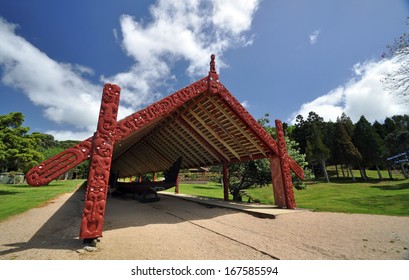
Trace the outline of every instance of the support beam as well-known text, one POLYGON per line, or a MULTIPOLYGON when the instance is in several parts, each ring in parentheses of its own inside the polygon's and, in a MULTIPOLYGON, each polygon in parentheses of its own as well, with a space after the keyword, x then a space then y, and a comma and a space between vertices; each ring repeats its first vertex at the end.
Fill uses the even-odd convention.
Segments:
POLYGON ((287 152, 286 147, 284 132, 282 123, 280 120, 276 120, 275 123, 276 124, 277 138, 278 154, 280 162, 283 185, 286 203, 286 207, 293 210, 296 206, 294 195, 290 165, 290 157, 287 152))
POLYGON ((103 227, 106 201, 108 189, 110 171, 114 142, 114 131, 117 124, 116 120, 118 111, 120 91, 120 87, 115 85, 106 84, 103 91, 101 105, 98 122, 97 129, 92 141, 91 163, 90 164, 88 180, 80 231, 80 238, 84 240, 84 244, 88 241, 102 236, 102 231, 103 227))
POLYGON ((223 162, 223 184, 224 196, 224 200, 227 201, 229 200, 229 185, 228 174, 228 170, 227 163, 225 162, 223 162))
POLYGON ((175 193, 178 194, 180 193, 180 179, 179 174, 176 180, 175 193))
POLYGON ((285 198, 284 185, 282 177, 282 173, 279 155, 272 154, 269 156, 271 175, 272 179, 273 191, 274 195, 275 205, 282 208, 286 208, 286 202, 285 198))

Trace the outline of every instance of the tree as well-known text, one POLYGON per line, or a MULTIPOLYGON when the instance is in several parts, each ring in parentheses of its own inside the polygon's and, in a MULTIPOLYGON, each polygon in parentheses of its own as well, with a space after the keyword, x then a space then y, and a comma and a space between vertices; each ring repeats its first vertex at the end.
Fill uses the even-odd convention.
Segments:
POLYGON ((365 168, 371 165, 375 165, 377 169, 379 178, 382 179, 382 176, 379 169, 379 165, 381 162, 385 154, 385 148, 384 143, 382 139, 376 132, 373 126, 368 122, 363 115, 355 125, 355 131, 354 135, 353 142, 359 151, 362 157, 362 171, 363 177, 366 181, 366 173, 365 168))
POLYGON ((312 125, 315 124, 322 132, 324 129, 324 122, 322 117, 321 117, 316 113, 312 111, 310 111, 308 116, 306 120, 304 120, 303 116, 299 114, 296 118, 296 121, 295 126, 292 130, 291 136, 295 141, 299 143, 300 151, 305 154, 306 153, 307 141, 311 136, 312 125))
POLYGON ((330 156, 330 149, 324 144, 323 140, 323 136, 320 129, 316 124, 312 124, 311 131, 311 136, 307 141, 307 145, 306 150, 308 159, 313 162, 317 162, 321 165, 324 176, 327 182, 330 183, 329 178, 326 167, 326 161, 330 156))
POLYGON ((29 129, 28 127, 23 127, 24 117, 22 113, 19 112, 9 113, 9 114, 0 116, 0 145, 1 149, 0 156, 0 169, 3 171, 15 171, 26 172, 35 165, 42 161, 44 157, 37 149, 37 136, 28 135, 29 129))
MULTIPOLYGON (((391 45, 387 45, 387 51, 382 54, 382 58, 390 59, 397 65, 396 69, 391 72, 386 74, 383 80, 386 89, 392 93, 401 96, 409 103, 409 42, 409 33, 405 33, 394 41, 391 45)), ((406 24, 409 25, 409 19, 406 24)))
POLYGON ((357 164, 362 158, 362 157, 358 150, 354 145, 350 136, 347 132, 344 126, 341 121, 337 121, 336 126, 336 134, 335 132, 336 137, 334 141, 335 149, 337 158, 341 161, 341 163, 347 164, 349 170, 354 181, 356 181, 352 172, 352 165, 357 164))
POLYGON ((396 115, 385 119, 385 123, 384 125, 386 133, 385 139, 385 143, 389 156, 392 156, 398 153, 404 152, 408 149, 409 145, 409 115, 396 115))

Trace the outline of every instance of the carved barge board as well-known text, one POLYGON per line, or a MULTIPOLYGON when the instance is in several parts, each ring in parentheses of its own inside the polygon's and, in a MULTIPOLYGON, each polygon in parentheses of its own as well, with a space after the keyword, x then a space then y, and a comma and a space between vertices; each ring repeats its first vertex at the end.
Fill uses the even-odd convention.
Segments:
POLYGON ((118 111, 120 91, 119 85, 105 84, 103 92, 101 106, 96 133, 94 133, 90 167, 83 212, 82 216, 80 232, 80 238, 84 239, 84 243, 88 239, 94 239, 102 236, 105 209, 109 180, 112 157, 115 139, 113 133, 116 127, 116 120, 118 111))

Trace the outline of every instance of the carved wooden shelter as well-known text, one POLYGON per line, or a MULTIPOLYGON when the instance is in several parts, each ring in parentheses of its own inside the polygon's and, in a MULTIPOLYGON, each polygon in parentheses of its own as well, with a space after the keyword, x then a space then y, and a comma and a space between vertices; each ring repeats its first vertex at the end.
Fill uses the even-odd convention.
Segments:
POLYGON ((90 158, 90 168, 80 232, 81 239, 92 239, 102 236, 104 217, 110 174, 117 174, 121 177, 127 177, 166 170, 182 156, 181 168, 195 168, 204 166, 223 165, 224 197, 228 200, 228 164, 263 158, 270 159, 275 204, 280 207, 292 209, 296 207, 290 170, 303 179, 303 171, 287 153, 282 123, 276 119, 277 139, 273 139, 234 97, 220 81, 215 68, 215 58, 212 54, 209 75, 174 93, 119 121, 116 120, 119 102, 120 87, 108 83, 104 87, 97 129, 95 135, 34 167, 26 176, 28 183, 33 186, 45 185, 73 167, 90 158))

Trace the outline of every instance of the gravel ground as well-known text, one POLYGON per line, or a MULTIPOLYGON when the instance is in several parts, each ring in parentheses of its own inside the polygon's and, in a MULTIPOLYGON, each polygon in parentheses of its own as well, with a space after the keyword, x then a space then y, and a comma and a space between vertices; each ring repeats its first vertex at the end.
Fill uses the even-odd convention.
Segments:
POLYGON ((78 237, 83 204, 84 191, 80 189, 73 193, 60 196, 46 205, 31 210, 0 223, 0 259, 37 260, 45 259, 72 260, 90 259, 129 260, 174 260, 183 259, 198 260, 202 259, 209 260, 221 259, 230 260, 242 259, 247 260, 277 259, 294 260, 336 259, 347 260, 389 260, 409 259, 409 217, 331 213, 318 213, 306 211, 280 215, 275 219, 264 219, 230 209, 211 207, 163 195, 159 202, 143 204, 128 197, 110 197, 107 204, 103 236, 93 252, 84 251, 82 242, 78 237))

